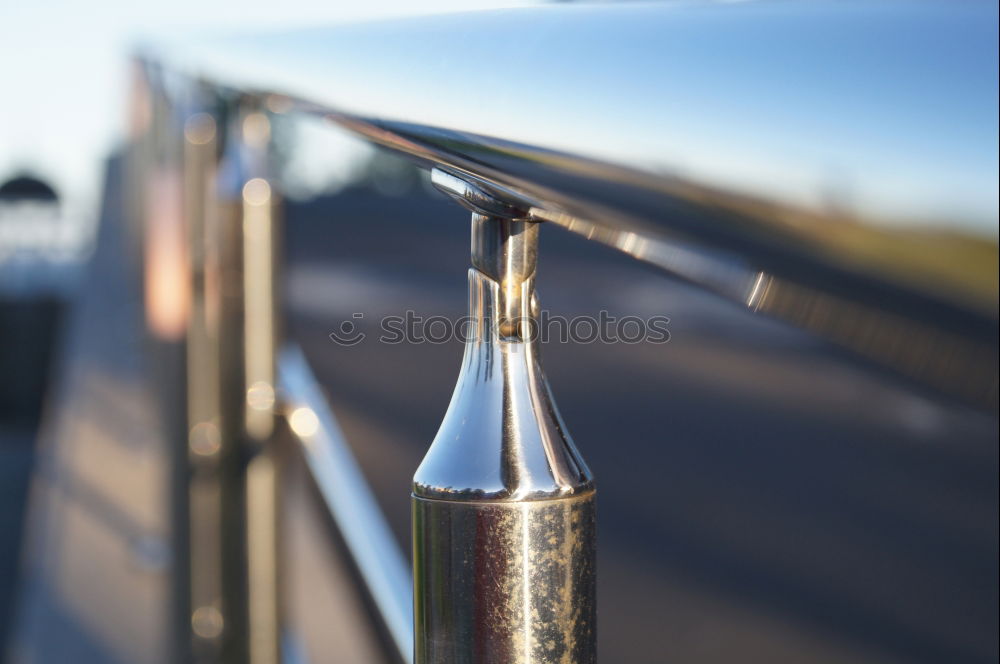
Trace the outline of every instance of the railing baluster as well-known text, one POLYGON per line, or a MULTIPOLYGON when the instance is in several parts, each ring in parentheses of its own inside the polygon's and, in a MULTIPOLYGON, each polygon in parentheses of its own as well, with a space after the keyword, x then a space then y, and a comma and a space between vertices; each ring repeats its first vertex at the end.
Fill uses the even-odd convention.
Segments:
MULTIPOLYGON (((228 97, 191 83, 176 88, 163 133, 175 141, 180 134, 178 193, 183 202, 180 222, 186 234, 182 269, 169 286, 189 294, 180 320, 186 369, 184 383, 183 419, 187 422, 184 454, 178 457, 174 496, 179 641, 187 642, 177 650, 177 660, 265 664, 280 662, 280 625, 278 589, 278 462, 271 438, 274 430, 276 324, 274 287, 276 202, 267 178, 269 121, 254 97, 228 97)), ((173 318, 159 314, 150 324, 172 330, 173 318)))
POLYGON ((246 468, 249 641, 249 664, 279 664, 281 656, 281 631, 279 571, 279 552, 280 460, 273 441, 275 409, 276 357, 278 335, 275 275, 277 270, 278 206, 277 195, 268 180, 268 151, 271 144, 271 122, 256 99, 245 103, 240 125, 242 142, 250 164, 242 190, 243 281, 244 395, 244 423, 250 455, 246 468))
POLYGON ((492 662, 514 664, 542 662, 595 662, 595 492, 591 475, 572 443, 557 412, 539 361, 534 287, 538 226, 517 209, 471 182, 436 170, 433 183, 472 210, 472 268, 469 272, 471 320, 460 377, 443 423, 412 484, 415 615, 415 660, 417 664, 492 662))
POLYGON ((143 80, 148 86, 148 119, 137 124, 139 139, 128 166, 139 188, 135 193, 134 208, 141 236, 146 343, 150 353, 151 382, 154 387, 163 435, 169 442, 169 506, 172 553, 170 598, 169 661, 192 662, 192 586, 190 505, 192 472, 189 447, 188 388, 186 363, 193 267, 189 258, 189 238, 187 234, 180 174, 185 140, 181 129, 182 115, 166 91, 161 68, 147 63, 142 66, 143 80))
POLYGON ((184 187, 192 286, 191 310, 187 339, 187 371, 190 477, 190 538, 191 595, 190 626, 194 661, 244 662, 246 649, 244 524, 242 495, 243 483, 240 434, 242 420, 233 398, 234 386, 243 380, 237 357, 241 336, 236 317, 239 291, 232 292, 239 258, 232 241, 237 238, 232 198, 224 171, 235 158, 232 140, 235 109, 226 105, 216 93, 192 93, 193 103, 184 124, 184 187))

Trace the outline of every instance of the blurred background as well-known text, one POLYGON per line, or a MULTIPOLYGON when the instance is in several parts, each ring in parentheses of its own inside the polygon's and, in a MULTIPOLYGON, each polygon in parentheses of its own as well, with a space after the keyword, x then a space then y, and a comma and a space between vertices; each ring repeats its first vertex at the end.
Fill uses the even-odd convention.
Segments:
MULTIPOLYGON (((998 653, 998 426, 996 416, 953 403, 805 334, 695 290, 623 255, 552 227, 542 229, 538 287, 544 308, 560 315, 668 316, 671 340, 663 344, 545 344, 544 361, 561 413, 599 485, 599 653, 603 662, 997 662, 998 653)), ((145 3, 40 1, 0 4, 0 479, 0 634, 8 662, 169 662, 166 621, 171 555, 167 541, 166 437, 145 386, 151 370, 142 347, 142 290, 138 260, 124 228, 127 175, 122 158, 130 49, 146 35, 306 26, 413 13, 498 6, 489 0, 341 3, 284 0, 278 13, 272 4, 209 0, 145 3)), ((377 322, 386 315, 463 316, 467 294, 469 214, 434 191, 420 170, 315 120, 285 118, 274 126, 283 203, 285 337, 301 345, 403 550, 409 552, 409 482, 448 405, 462 355, 462 344, 379 344, 377 322), (345 320, 356 322, 369 338, 349 348, 329 339, 345 320)), ((334 536, 323 528, 315 495, 305 483, 289 489, 288 568, 293 650, 308 663, 381 661, 363 601, 353 591, 334 536)))

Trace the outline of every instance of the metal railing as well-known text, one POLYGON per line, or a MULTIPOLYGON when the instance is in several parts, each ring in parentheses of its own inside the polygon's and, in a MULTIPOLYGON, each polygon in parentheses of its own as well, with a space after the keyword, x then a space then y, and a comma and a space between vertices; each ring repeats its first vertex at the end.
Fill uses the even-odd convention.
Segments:
POLYGON ((413 641, 411 576, 407 560, 398 547, 334 417, 305 358, 298 349, 291 347, 282 352, 280 364, 279 388, 285 396, 286 408, 292 431, 303 442, 309 467, 367 588, 397 652, 404 661, 409 661, 413 641))
POLYGON ((535 241, 540 226, 559 226, 620 250, 759 312, 790 321, 957 400, 995 412, 997 399, 997 8, 987 3, 780 3, 566 6, 442 16, 245 38, 176 41, 150 46, 140 55, 133 132, 135 215, 144 224, 148 326, 162 351, 185 358, 184 392, 169 401, 176 421, 175 525, 179 554, 178 659, 273 662, 280 658, 278 498, 274 416, 285 416, 401 661, 594 661, 593 483, 557 412, 523 322, 533 318, 535 241), (292 347, 278 354, 280 330, 275 320, 279 194, 267 170, 270 117, 278 112, 315 115, 432 170, 435 185, 474 212, 470 307, 476 323, 449 413, 414 482, 415 627, 410 618, 409 573, 301 354, 292 347), (475 575, 485 568, 496 583, 487 588, 475 575))

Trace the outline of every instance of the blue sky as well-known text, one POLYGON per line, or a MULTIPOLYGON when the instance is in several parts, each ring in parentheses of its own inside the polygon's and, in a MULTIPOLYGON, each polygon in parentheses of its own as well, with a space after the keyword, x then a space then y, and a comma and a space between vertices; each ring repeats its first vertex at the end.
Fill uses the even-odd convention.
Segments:
POLYGON ((0 0, 0 182, 17 170, 28 169, 52 179, 67 204, 81 213, 92 214, 100 193, 101 161, 123 133, 128 53, 143 36, 180 34, 192 28, 226 31, 273 29, 431 12, 530 4, 524 0, 422 0, 418 3, 401 0, 367 0, 363 2, 283 0, 279 3, 241 0, 86 0, 0 0))
MULTIPOLYGON (((822 38, 830 24, 800 35, 782 34, 770 51, 751 39, 755 57, 743 59, 738 45, 747 25, 733 23, 723 49, 704 40, 697 30, 680 31, 664 42, 659 34, 643 37, 662 54, 653 77, 620 76, 633 65, 629 51, 612 49, 576 83, 585 88, 598 79, 604 92, 556 123, 511 127, 501 105, 485 106, 474 127, 444 95, 424 113, 434 123, 501 136, 517 136, 554 149, 571 149, 581 135, 619 158, 631 148, 607 119, 656 130, 639 135, 636 155, 659 155, 664 164, 641 164, 653 170, 733 184, 733 188, 782 197, 806 191, 811 205, 834 191, 888 219, 910 217, 947 218, 996 235, 997 195, 997 104, 995 24, 981 26, 994 40, 972 40, 991 49, 970 60, 959 35, 969 27, 960 10, 932 3, 926 9, 940 13, 940 22, 916 21, 915 28, 884 36, 913 60, 878 62, 869 69, 834 66, 846 55, 827 43, 828 63, 819 61, 822 71, 849 73, 851 81, 815 77, 816 57, 803 66, 786 57, 787 41, 822 38), (915 39, 938 45, 923 54, 905 46, 915 39), (919 103, 884 103, 891 93, 919 103), (861 95, 838 96, 837 90, 864 91, 861 95), (766 128, 758 145, 753 127, 766 128), (639 101, 623 108, 619 98, 639 101), (931 26, 932 35, 913 32, 931 26), (816 127, 839 129, 816 133, 816 127)), ((0 181, 19 169, 30 169, 52 179, 71 207, 93 211, 99 194, 102 160, 123 133, 128 53, 145 36, 181 36, 191 31, 256 32, 412 14, 534 4, 528 0, 369 0, 358 2, 207 0, 142 1, 111 0, 0 0, 0 181)), ((525 75, 511 95, 530 87, 537 100, 562 93, 530 78, 538 63, 517 51, 507 54, 508 70, 525 75)), ((338 152, 323 141, 345 141, 333 132, 314 131, 298 152, 307 161, 338 152)), ((573 52, 554 52, 548 71, 575 71, 573 52)), ((593 35, 573 42, 586 48, 602 43, 601 24, 593 35)))

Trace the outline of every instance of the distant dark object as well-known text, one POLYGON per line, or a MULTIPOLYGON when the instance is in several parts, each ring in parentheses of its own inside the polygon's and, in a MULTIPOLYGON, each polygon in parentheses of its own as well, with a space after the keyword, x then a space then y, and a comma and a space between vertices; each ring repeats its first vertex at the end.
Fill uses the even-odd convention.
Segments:
POLYGON ((28 300, 0 297, 0 371, 5 379, 0 382, 0 422, 3 426, 32 430, 39 424, 57 337, 65 308, 64 303, 56 297, 45 297, 28 300))
POLYGON ((53 188, 41 179, 25 175, 12 178, 0 186, 0 202, 12 202, 29 201, 50 202, 54 203, 58 202, 58 196, 53 188))

